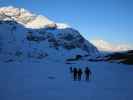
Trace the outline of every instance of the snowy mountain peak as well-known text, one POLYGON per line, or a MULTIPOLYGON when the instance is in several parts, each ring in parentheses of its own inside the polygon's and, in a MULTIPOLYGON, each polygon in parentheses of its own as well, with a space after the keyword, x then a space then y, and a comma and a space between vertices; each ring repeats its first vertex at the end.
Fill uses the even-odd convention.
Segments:
POLYGON ((110 43, 101 39, 94 39, 96 40, 91 40, 91 43, 97 47, 100 51, 113 52, 123 51, 132 50, 133 48, 133 47, 127 44, 116 44, 110 43))
POLYGON ((50 20, 44 16, 40 15, 35 15, 24 9, 11 7, 4 7, 0 8, 0 46, 1 44, 0 51, 0 59, 6 59, 19 57, 16 59, 23 57, 28 57, 41 59, 47 56, 51 58, 60 59, 66 58, 75 55, 82 55, 82 56, 86 55, 91 56, 89 57, 95 56, 99 53, 96 47, 94 46, 88 41, 76 30, 65 24, 59 23, 54 23, 56 22, 50 20))
POLYGON ((10 6, 6 7, 1 7, 0 10, 0 20, 8 20, 6 19, 14 20, 18 22, 22 22, 21 23, 25 24, 31 21, 31 20, 35 19, 36 15, 32 14, 28 11, 23 8, 17 8, 10 6))
POLYGON ((53 21, 42 15, 38 15, 34 14, 27 10, 23 8, 16 8, 12 6, 7 6, 9 7, 1 7, 0 10, 0 20, 14 20, 24 25, 25 27, 30 28, 35 28, 33 29, 37 28, 35 29, 39 28, 43 28, 49 26, 54 26, 56 24, 56 27, 60 29, 67 28, 71 27, 65 24, 61 23, 59 24, 58 22, 57 24, 53 21))

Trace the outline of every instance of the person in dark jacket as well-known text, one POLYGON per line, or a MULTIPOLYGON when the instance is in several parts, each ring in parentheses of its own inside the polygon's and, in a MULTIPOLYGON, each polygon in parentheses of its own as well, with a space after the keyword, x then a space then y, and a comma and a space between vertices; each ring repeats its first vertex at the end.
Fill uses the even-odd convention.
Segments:
POLYGON ((82 70, 83 69, 79 68, 77 73, 78 77, 79 82, 80 81, 82 76, 82 70))
POLYGON ((88 81, 90 80, 91 70, 87 67, 86 67, 84 72, 85 76, 85 80, 88 81))
POLYGON ((77 72, 78 74, 77 68, 74 68, 73 71, 73 76, 74 80, 77 80, 77 72))
POLYGON ((74 76, 73 75, 73 68, 71 67, 69 67, 69 72, 71 76, 72 80, 74 76))

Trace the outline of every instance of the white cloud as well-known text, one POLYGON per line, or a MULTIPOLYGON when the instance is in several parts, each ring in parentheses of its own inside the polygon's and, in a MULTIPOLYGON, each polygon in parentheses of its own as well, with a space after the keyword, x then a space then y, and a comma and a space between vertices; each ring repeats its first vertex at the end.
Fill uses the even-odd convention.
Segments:
POLYGON ((133 49, 133 46, 126 44, 113 44, 106 41, 99 39, 95 39, 97 40, 91 40, 90 42, 94 45, 101 51, 115 52, 118 51, 124 51, 133 49))

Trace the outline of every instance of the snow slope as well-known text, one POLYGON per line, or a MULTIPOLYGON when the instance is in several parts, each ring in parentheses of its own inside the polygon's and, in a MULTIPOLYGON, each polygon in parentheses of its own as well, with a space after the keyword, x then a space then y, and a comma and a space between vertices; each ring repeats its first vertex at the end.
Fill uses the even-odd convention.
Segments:
POLYGON ((50 61, 49 59, 45 60, 29 60, 21 62, 5 63, 0 63, 1 67, 0 68, 0 99, 3 100, 132 100, 133 98, 133 94, 132 96, 133 90, 133 80, 132 76, 133 66, 129 66, 121 64, 110 63, 104 62, 96 62, 98 63, 84 61, 74 62, 75 64, 68 65, 63 62, 54 61, 50 61), (92 74, 91 81, 87 82, 82 79, 82 81, 73 81, 71 76, 69 72, 69 68, 70 66, 75 67, 79 67, 83 68, 87 66, 89 66, 92 72, 92 74))

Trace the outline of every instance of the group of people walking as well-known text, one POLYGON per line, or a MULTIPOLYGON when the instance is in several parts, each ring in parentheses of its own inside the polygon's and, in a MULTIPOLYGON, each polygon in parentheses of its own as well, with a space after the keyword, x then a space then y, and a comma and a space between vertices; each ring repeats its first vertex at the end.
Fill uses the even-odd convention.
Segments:
POLYGON ((91 71, 87 66, 83 71, 81 68, 74 68, 70 67, 70 73, 72 74, 74 82, 75 81, 77 80, 80 81, 82 77, 82 75, 84 75, 84 79, 87 81, 91 80, 90 79, 91 71))

